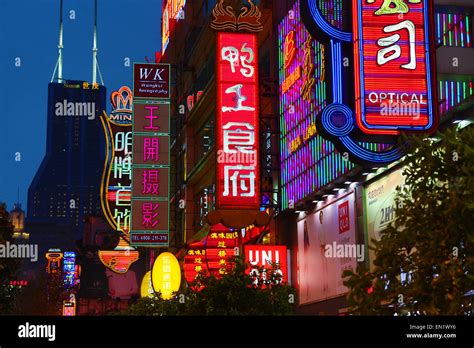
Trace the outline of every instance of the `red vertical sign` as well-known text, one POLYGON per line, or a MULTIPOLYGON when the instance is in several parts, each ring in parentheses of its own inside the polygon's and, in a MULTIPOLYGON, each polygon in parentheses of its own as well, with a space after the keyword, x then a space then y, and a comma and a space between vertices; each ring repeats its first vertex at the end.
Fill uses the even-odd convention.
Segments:
POLYGON ((217 158, 217 208, 234 208, 255 209, 259 207, 259 126, 258 121, 259 109, 258 86, 258 51, 256 35, 248 34, 218 32, 217 37, 217 99, 216 122, 217 158))

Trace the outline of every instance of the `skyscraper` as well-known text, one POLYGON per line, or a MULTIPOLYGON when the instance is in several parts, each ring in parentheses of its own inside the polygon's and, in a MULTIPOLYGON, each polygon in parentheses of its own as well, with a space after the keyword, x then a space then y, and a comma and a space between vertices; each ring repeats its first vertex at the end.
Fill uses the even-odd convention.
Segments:
POLYGON ((84 220, 86 215, 101 215, 100 194, 101 179, 105 156, 105 142, 99 118, 106 108, 106 87, 97 84, 92 86, 82 81, 67 81, 63 83, 49 83, 48 90, 47 136, 46 154, 28 190, 28 211, 27 224, 32 240, 40 243, 40 249, 55 247, 71 249, 82 236, 84 220))

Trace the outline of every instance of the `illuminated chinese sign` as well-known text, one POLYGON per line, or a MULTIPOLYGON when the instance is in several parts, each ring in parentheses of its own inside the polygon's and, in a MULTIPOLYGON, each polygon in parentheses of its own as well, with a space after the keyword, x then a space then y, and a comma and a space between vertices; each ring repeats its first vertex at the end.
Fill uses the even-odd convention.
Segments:
POLYGON ((230 208, 234 209, 238 207, 254 209, 259 206, 259 132, 258 116, 259 112, 258 87, 258 52, 256 35, 220 32, 217 35, 217 105, 216 130, 218 162, 217 167, 217 208, 230 208))
POLYGON ((227 272, 228 269, 231 265, 228 259, 234 257, 235 253, 235 249, 238 245, 239 233, 231 231, 220 224, 217 225, 213 226, 205 241, 207 266, 210 273, 217 277, 219 277, 227 272))
POLYGON ((207 275, 207 267, 206 250, 203 242, 195 243, 190 246, 184 258, 184 272, 185 278, 188 284, 193 283, 198 275, 202 274, 203 275, 207 275))
MULTIPOLYGON (((170 100, 159 100, 149 99, 149 95, 156 97, 156 93, 146 93, 142 91, 137 94, 148 98, 138 100, 134 94, 133 153, 132 212, 131 225, 131 244, 135 246, 144 246, 153 247, 169 245, 169 190, 170 168, 170 100)), ((159 74, 162 69, 167 69, 168 82, 164 88, 168 89, 158 93, 163 96, 169 96, 169 66, 161 64, 148 64, 146 73, 142 71, 142 64, 134 66, 140 66, 140 71, 134 75, 136 89, 139 81, 145 74, 159 74)))
POLYGON ((161 297, 166 300, 171 299, 173 293, 178 291, 180 287, 181 281, 181 271, 178 260, 176 258, 173 254, 168 252, 164 252, 158 256, 154 263, 152 270, 152 282, 154 290, 158 293, 161 293, 161 297))
POLYGON ((106 161, 102 178, 101 193, 101 202, 104 215, 111 228, 118 232, 120 236, 118 245, 112 250, 98 250, 99 258, 104 265, 116 273, 126 273, 132 263, 138 260, 140 254, 130 246, 131 202, 132 146, 132 110, 133 96, 130 88, 124 86, 111 94, 112 110, 109 116, 101 114, 101 121, 106 139, 106 161))
POLYGON ((356 38, 354 51, 356 64, 356 114, 358 127, 367 134, 398 134, 402 131, 430 131, 437 126, 433 107, 431 59, 430 52, 430 31, 429 24, 433 14, 430 10, 430 1, 414 0, 416 1, 354 0, 354 33, 356 38))
POLYGON ((254 285, 258 285, 259 279, 264 282, 267 278, 266 272, 275 266, 277 272, 281 282, 287 283, 288 279, 287 254, 286 246, 260 245, 244 245, 245 261, 250 265, 246 272, 255 279, 254 285), (259 268, 263 267, 264 271, 260 274, 259 268))
POLYGON ((325 59, 325 46, 311 37, 301 21, 299 2, 297 2, 279 25, 278 29, 279 55, 279 74, 280 94, 281 165, 282 203, 284 208, 291 206, 334 180, 338 177, 354 168, 354 164, 346 160, 338 152, 330 141, 323 138, 317 133, 316 118, 326 105, 327 89, 325 59))
POLYGON ((434 51, 433 20, 433 5, 431 1, 411 0, 352 0, 352 14, 350 1, 330 0, 301 0, 301 17, 311 34, 326 45, 324 61, 327 67, 330 87, 327 91, 327 104, 316 118, 316 126, 318 133, 330 141, 343 153, 352 160, 365 166, 372 167, 390 163, 399 159, 403 154, 403 148, 397 144, 398 136, 401 132, 420 132, 427 134, 434 132, 437 126, 436 97, 432 87, 434 80, 433 61, 431 55, 434 51), (354 52, 353 58, 348 52, 354 52))

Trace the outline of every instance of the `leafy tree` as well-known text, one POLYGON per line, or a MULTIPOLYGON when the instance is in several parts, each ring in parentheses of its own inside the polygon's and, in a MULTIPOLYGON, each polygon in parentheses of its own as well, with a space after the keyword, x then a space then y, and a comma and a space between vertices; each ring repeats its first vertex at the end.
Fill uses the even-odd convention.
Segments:
POLYGON ((472 297, 467 292, 474 290, 474 137, 474 127, 468 127, 462 130, 448 130, 443 134, 439 135, 440 141, 418 137, 404 138, 410 143, 409 152, 402 161, 406 183, 405 188, 398 188, 395 211, 397 218, 383 233, 380 241, 374 241, 375 260, 372 269, 360 267, 354 272, 346 270, 343 274, 346 279, 344 284, 350 288, 348 299, 353 314, 369 315, 373 314, 422 315, 460 315, 472 313, 472 297))
POLYGON ((213 275, 200 276, 190 287, 185 287, 170 300, 163 300, 159 294, 154 298, 140 299, 126 311, 117 314, 134 315, 290 315, 294 313, 295 291, 291 286, 282 283, 280 275, 275 271, 277 265, 273 265, 272 270, 267 271, 267 276, 266 280, 252 278, 245 271, 247 266, 243 258, 234 258, 230 264, 234 266, 227 269, 227 273, 217 280, 213 275))

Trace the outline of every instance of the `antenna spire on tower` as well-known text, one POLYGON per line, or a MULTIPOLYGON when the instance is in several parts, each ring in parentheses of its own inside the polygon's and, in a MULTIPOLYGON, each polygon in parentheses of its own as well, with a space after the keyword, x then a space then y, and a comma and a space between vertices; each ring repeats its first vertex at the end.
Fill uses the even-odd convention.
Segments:
POLYGON ((57 77, 59 83, 63 80, 62 74, 63 68, 63 59, 62 55, 63 43, 63 0, 60 0, 60 8, 59 39, 58 48, 59 52, 58 59, 56 63, 51 82, 53 82, 56 75, 56 71, 58 72, 57 77))

